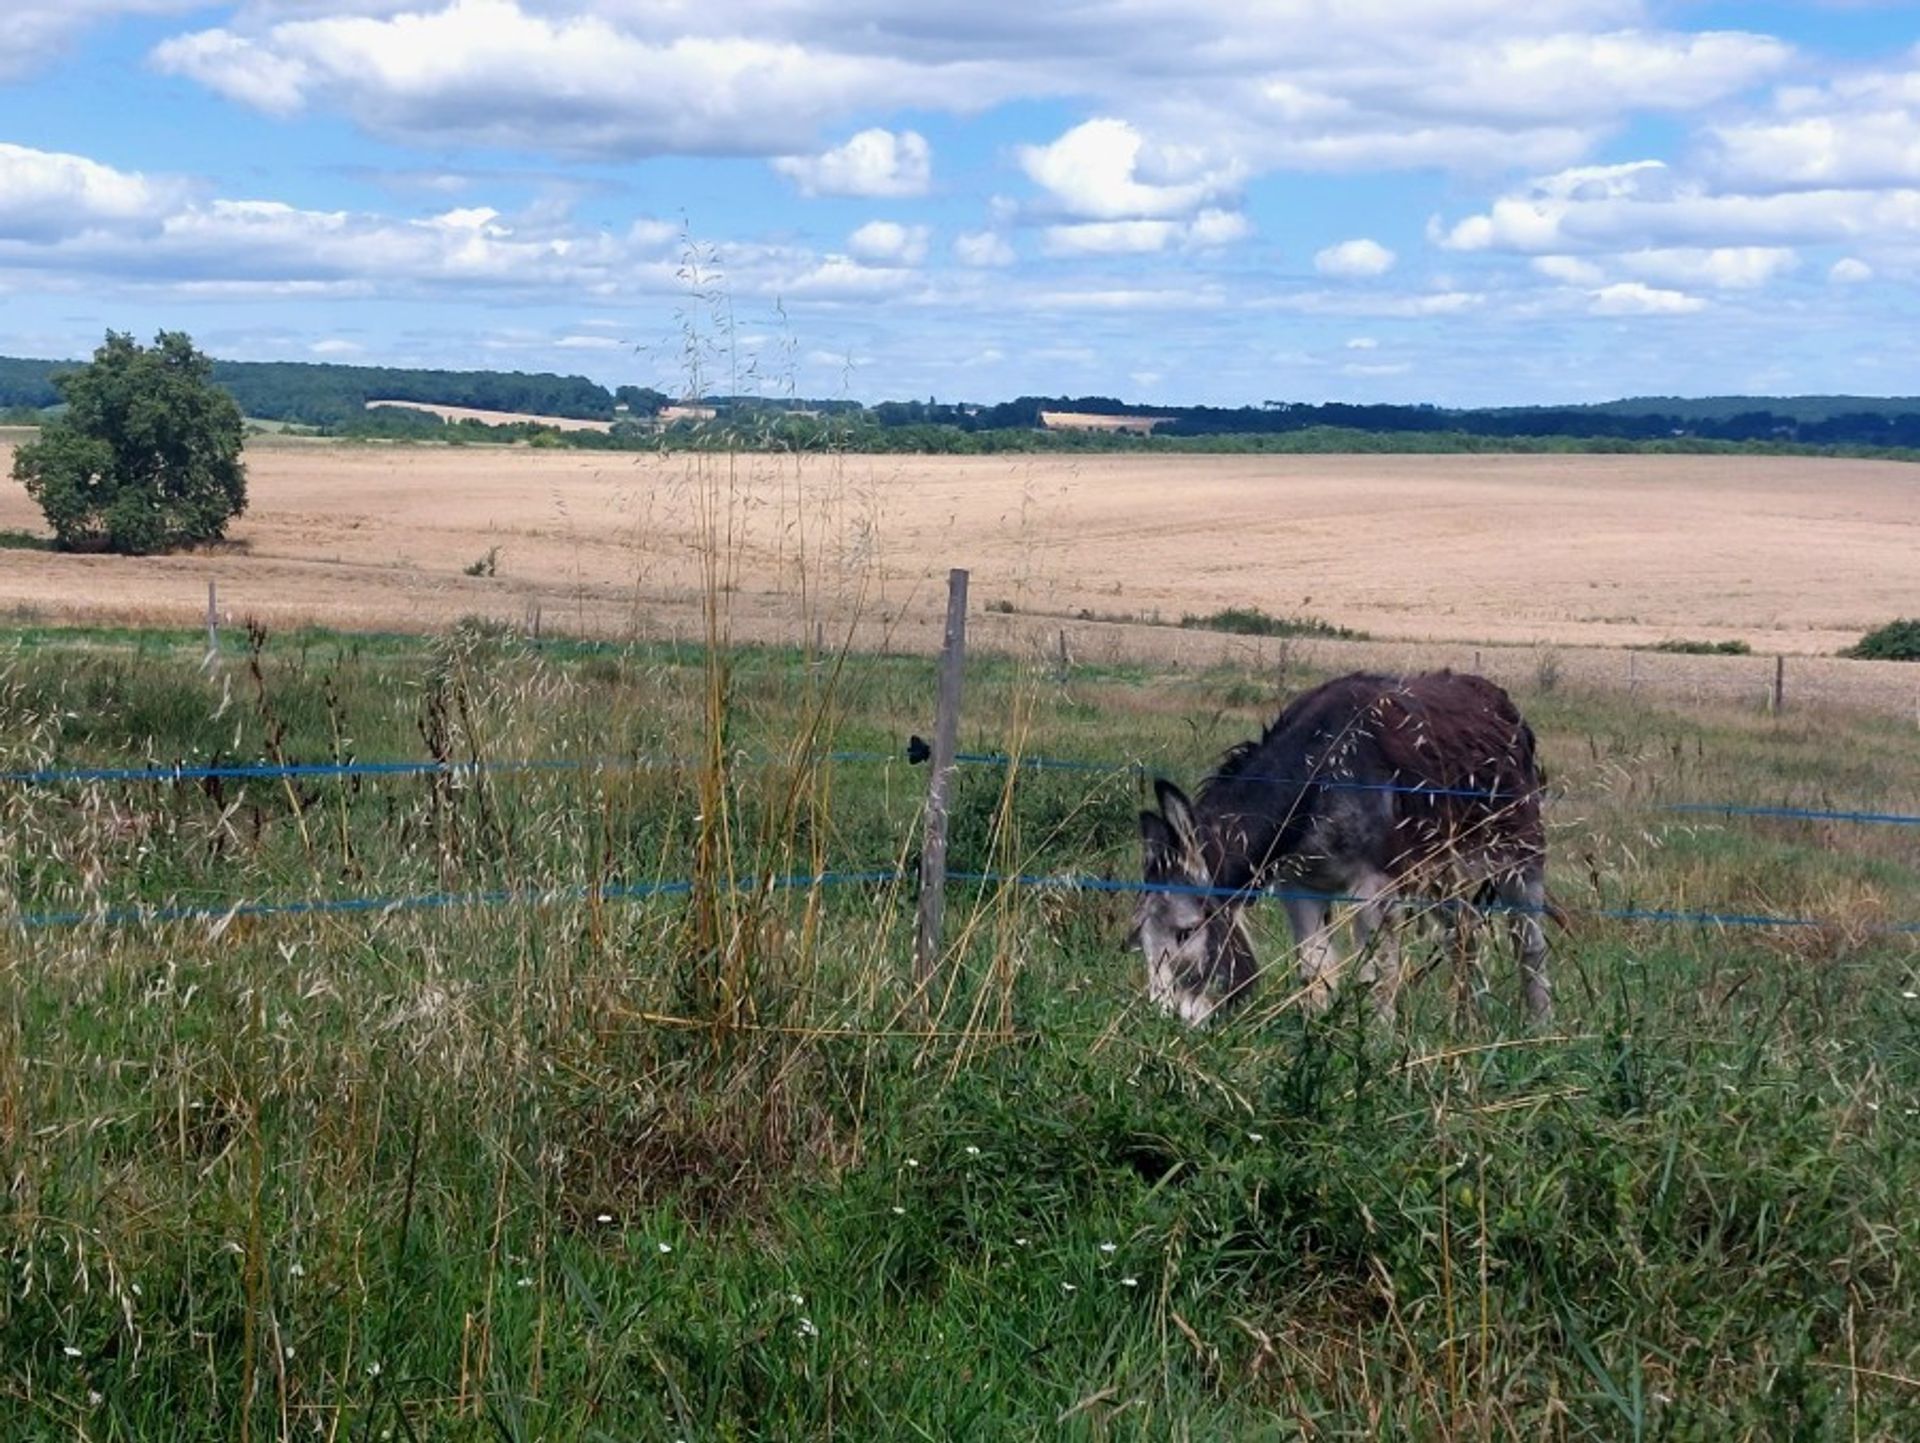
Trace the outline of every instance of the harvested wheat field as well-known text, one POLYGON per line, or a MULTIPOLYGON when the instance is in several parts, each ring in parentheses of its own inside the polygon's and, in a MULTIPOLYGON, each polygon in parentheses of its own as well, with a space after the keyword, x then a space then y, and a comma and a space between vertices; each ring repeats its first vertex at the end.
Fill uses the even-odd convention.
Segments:
MULTIPOLYGON (((1234 606, 1316 618, 1369 633, 1375 643, 1292 642, 1292 654, 1392 665, 1451 662, 1518 679, 1548 664, 1570 680, 1613 680, 1720 695, 1761 695, 1777 652, 1792 656, 1796 694, 1911 709, 1915 669, 1822 659, 1878 623, 1920 610, 1920 468, 1893 463, 1787 458, 1642 456, 1206 456, 723 458, 503 448, 351 445, 264 439, 249 449, 252 507, 218 551, 145 561, 0 549, 0 607, 17 620, 182 623, 202 618, 211 577, 226 617, 373 629, 434 628, 474 614, 591 635, 690 635, 700 622, 703 516, 721 533, 731 631, 740 638, 797 641, 814 633, 915 648, 936 645, 948 566, 971 567, 977 643, 1068 650, 1109 660, 1263 660, 1285 645, 1156 626, 1234 606), (1747 641, 1756 657, 1637 656, 1620 649, 1676 639, 1747 641)), ((20 486, 0 482, 0 532, 44 532, 20 486)))

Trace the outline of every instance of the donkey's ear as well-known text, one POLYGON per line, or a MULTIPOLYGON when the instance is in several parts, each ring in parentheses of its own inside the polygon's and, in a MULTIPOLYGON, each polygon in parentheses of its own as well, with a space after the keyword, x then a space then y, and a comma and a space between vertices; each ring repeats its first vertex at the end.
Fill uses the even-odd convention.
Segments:
POLYGON ((1154 784, 1156 797, 1167 822, 1184 849, 1192 850, 1197 836, 1197 829, 1191 801, 1178 786, 1165 778, 1156 778, 1154 784))
POLYGON ((1149 874, 1164 874, 1176 870, 1180 859, 1180 850, 1176 837, 1166 821, 1159 813, 1143 810, 1138 818, 1144 853, 1145 871, 1149 874))

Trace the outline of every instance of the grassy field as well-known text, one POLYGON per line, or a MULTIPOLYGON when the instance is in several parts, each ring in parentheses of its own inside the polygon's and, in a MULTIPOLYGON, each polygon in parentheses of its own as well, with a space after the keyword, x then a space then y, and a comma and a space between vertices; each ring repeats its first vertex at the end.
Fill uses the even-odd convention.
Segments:
MULTIPOLYGON (((1428 977, 1389 1036, 1345 1005, 1318 1021, 1267 1005, 1200 1036, 1146 1011, 1122 896, 992 888, 956 890, 937 986, 913 993, 910 888, 887 881, 768 891, 753 878, 911 867, 924 773, 896 761, 817 762, 826 748, 891 752, 928 723, 931 665, 912 659, 567 644, 537 652, 509 635, 257 638, 204 670, 190 634, 21 632, 0 662, 0 768, 222 760, 573 758, 582 769, 316 781, 1 788, 0 1049, 0 1438, 101 1438, 1904 1438, 1920 1435, 1919 980, 1915 940, 1877 930, 1920 913, 1912 829, 1697 817, 1656 808, 1694 798, 1920 811, 1912 726, 1858 718, 1674 710, 1560 688, 1523 697, 1552 770, 1555 888, 1575 920, 1558 942, 1559 1030, 1528 1034, 1503 949, 1475 1006, 1472 978, 1428 977), (507 902, 271 917, 225 916, 227 903, 487 891, 507 902), (1588 908, 1698 907, 1824 919, 1808 929, 1712 928, 1610 922, 1588 908), (36 915, 162 904, 209 908, 198 921, 19 927, 36 915), (683 878, 689 894, 616 902, 579 894, 683 878)), ((1071 678, 991 660, 972 668, 962 747, 1144 763, 1184 779, 1271 713, 1272 678, 1082 667, 1071 678)), ((957 787, 954 869, 1134 877, 1137 776, 967 769, 957 787)))

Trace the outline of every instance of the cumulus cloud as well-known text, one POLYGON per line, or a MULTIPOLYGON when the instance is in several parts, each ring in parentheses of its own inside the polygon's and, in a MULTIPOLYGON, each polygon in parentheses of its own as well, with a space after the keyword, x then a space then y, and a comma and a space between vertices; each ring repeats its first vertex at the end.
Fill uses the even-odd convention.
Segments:
POLYGON ((1047 145, 1021 147, 1017 155, 1024 170, 1068 214, 1099 220, 1139 220, 1188 215, 1230 187, 1239 177, 1230 169, 1212 169, 1198 149, 1150 146, 1140 131, 1127 121, 1103 116, 1080 124, 1047 145))
POLYGON ((1597 287, 1605 281, 1605 272, 1601 266, 1584 258, 1560 255, 1534 257, 1530 264, 1537 273, 1565 284, 1584 287, 1597 287))
POLYGON ((1624 253, 1618 257, 1619 264, 1633 274, 1679 286, 1704 286, 1721 289, 1748 289, 1761 286, 1797 266, 1800 258, 1792 248, 1758 246, 1648 248, 1624 253))
POLYGON ((1189 221, 1139 219, 1081 222, 1046 227, 1043 236, 1044 249, 1052 256, 1108 256, 1157 253, 1175 247, 1191 250, 1207 250, 1230 244, 1250 234, 1251 224, 1239 213, 1210 208, 1200 212, 1189 221))
POLYGON ((1616 283, 1602 287, 1593 293, 1590 309, 1595 315, 1612 316, 1675 315, 1700 311, 1707 305, 1704 300, 1676 290, 1656 288, 1636 281, 1616 283))
MULTIPOLYGON (((795 137, 852 108, 914 105, 967 110, 999 97, 991 67, 966 61, 929 65, 887 55, 856 55, 750 32, 660 34, 660 25, 626 27, 597 13, 548 18, 513 0, 450 0, 443 8, 380 16, 329 15, 274 24, 257 33, 221 28, 175 37, 156 47, 152 60, 164 72, 186 76, 232 99, 278 115, 318 106, 344 111, 370 130, 419 144, 499 147, 592 154, 693 154, 790 155, 795 137)), ((819 174, 848 179, 849 161, 819 174)))
POLYGON ((0 81, 15 80, 40 68, 88 28, 125 16, 178 14, 199 7, 201 0, 10 0, 0 11, 0 81))
POLYGON ((780 156, 771 162, 776 170, 794 181, 803 194, 879 198, 901 198, 925 195, 931 184, 931 148, 923 136, 912 130, 897 132, 871 127, 854 135, 845 144, 812 156, 780 156))
POLYGON ((1829 282, 1845 285, 1862 283, 1873 278, 1874 272, 1871 266, 1857 258, 1845 257, 1835 262, 1828 271, 1829 282))
POLYGON ((1784 87, 1776 93, 1771 112, 1714 126, 1709 132, 1712 168, 1721 183, 1751 191, 1852 188, 1882 188, 1920 183, 1920 62, 1906 69, 1865 71, 1844 76, 1824 85, 1784 87))
POLYGON ((81 156, 0 143, 0 238, 49 240, 102 228, 151 227, 186 196, 183 182, 118 170, 81 156))
POLYGON ((925 259, 929 247, 930 229, 924 225, 906 225, 889 221, 876 220, 863 224, 848 237, 848 249, 863 260, 883 265, 915 266, 925 259))
POLYGON ((1536 179, 1521 190, 1496 199, 1486 211, 1449 225, 1435 221, 1429 236, 1443 247, 1467 251, 1501 251, 1543 256, 1648 251, 1712 251, 1718 257, 1710 263, 1730 275, 1758 267, 1776 273, 1788 263, 1783 251, 1791 246, 1866 237, 1920 239, 1920 188, 1800 191, 1759 194, 1716 190, 1700 177, 1676 172, 1663 162, 1650 160, 1615 166, 1577 168, 1536 179))
POLYGON ((988 6, 931 15, 918 0, 857 0, 853 8, 814 1, 716 0, 698 7, 595 0, 255 0, 226 25, 174 38, 154 54, 158 65, 271 114, 326 108, 383 135, 420 144, 620 155, 672 153, 763 155, 809 194, 921 195, 929 185, 925 139, 912 132, 871 128, 822 153, 807 147, 825 127, 896 108, 966 115, 1009 100, 1069 101, 1095 116, 1049 143, 1025 147, 1017 156, 1061 220, 1178 219, 1220 202, 1252 176, 1279 168, 1342 170, 1430 166, 1457 170, 1556 169, 1576 162, 1636 111, 1686 111, 1724 101, 1778 75, 1793 52, 1765 35, 1656 29, 1643 0, 1423 0, 1415 6, 1390 0, 1284 0, 1251 10, 1233 0, 1093 0, 1070 6, 988 6))
POLYGON ((1392 250, 1369 238, 1355 238, 1323 249, 1316 253, 1314 260, 1316 270, 1322 275, 1344 278, 1364 278, 1381 276, 1391 270, 1396 262, 1396 255, 1392 250))
POLYGON ((979 268, 1012 266, 1017 258, 1014 248, 1000 233, 989 230, 959 234, 953 241, 953 250, 956 260, 964 266, 979 268))

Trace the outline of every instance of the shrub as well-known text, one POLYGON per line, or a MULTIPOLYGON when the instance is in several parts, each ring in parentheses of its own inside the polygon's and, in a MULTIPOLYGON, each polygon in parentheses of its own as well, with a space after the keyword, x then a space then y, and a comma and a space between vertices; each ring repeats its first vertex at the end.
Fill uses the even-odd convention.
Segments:
POLYGON ((1862 659, 1920 661, 1920 618, 1903 618, 1888 623, 1865 634, 1860 641, 1843 652, 1845 656, 1862 659))
POLYGON ((1179 623, 1182 628, 1211 630, 1241 635, 1276 637, 1308 636, 1364 640, 1364 633, 1337 626, 1314 617, 1279 617, 1271 615, 1256 607, 1229 607, 1208 615, 1184 615, 1179 623))
POLYGON ((1697 655, 1747 655, 1751 653, 1751 646, 1743 640, 1711 641, 1678 639, 1662 641, 1653 645, 1650 650, 1666 653, 1697 655))
POLYGON ((146 555, 219 539, 246 504, 242 417, 233 399, 213 384, 211 363, 181 332, 160 332, 151 350, 136 344, 130 335, 110 332, 88 365, 54 378, 69 409, 15 454, 13 473, 40 506, 61 547, 146 555))

